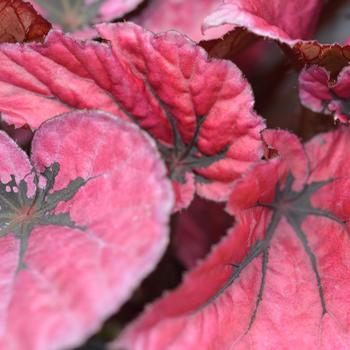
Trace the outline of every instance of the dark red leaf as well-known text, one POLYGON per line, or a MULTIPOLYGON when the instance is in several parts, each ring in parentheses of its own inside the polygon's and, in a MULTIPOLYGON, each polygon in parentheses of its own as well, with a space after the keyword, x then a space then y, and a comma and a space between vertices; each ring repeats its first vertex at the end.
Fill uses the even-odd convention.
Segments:
POLYGON ((0 0, 0 42, 20 42, 39 41, 43 41, 46 35, 51 28, 51 24, 36 12, 30 4, 21 0, 0 0))
POLYGON ((300 41, 291 48, 284 46, 284 50, 295 59, 296 64, 300 67, 313 65, 317 65, 326 69, 331 72, 331 77, 334 79, 345 66, 349 64, 350 60, 350 45, 346 44, 322 44, 316 41, 300 41))

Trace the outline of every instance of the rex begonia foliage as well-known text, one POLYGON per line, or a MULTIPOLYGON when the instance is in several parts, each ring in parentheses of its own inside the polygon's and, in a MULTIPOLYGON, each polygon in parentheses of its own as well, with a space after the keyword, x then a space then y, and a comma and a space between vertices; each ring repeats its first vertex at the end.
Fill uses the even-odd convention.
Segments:
POLYGON ((18 42, 39 41, 43 41, 46 35, 51 28, 51 24, 38 14, 30 4, 21 0, 0 0, 0 43, 7 42, 18 42))
POLYGON ((166 295, 152 305, 111 345, 111 349, 155 350, 166 349, 295 349, 348 349, 350 345, 349 303, 350 291, 350 262, 349 258, 350 244, 349 231, 350 199, 348 188, 350 184, 350 168, 347 155, 350 145, 350 129, 341 128, 334 132, 318 135, 303 147, 295 136, 285 131, 266 131, 263 135, 267 144, 278 152, 278 156, 270 160, 257 163, 236 183, 226 209, 236 217, 236 224, 207 258, 186 276, 181 286, 166 295))
POLYGON ((316 112, 333 115, 335 119, 345 123, 349 122, 350 116, 350 64, 341 70, 335 82, 332 80, 328 71, 321 67, 313 66, 302 71, 299 77, 299 94, 301 102, 307 107, 316 112))
POLYGON ((19 126, 26 124, 34 128, 56 115, 76 108, 101 109, 136 123, 154 137, 168 167, 169 176, 173 181, 177 199, 175 209, 188 206, 196 189, 200 195, 217 200, 225 200, 232 183, 250 164, 261 156, 262 145, 259 132, 264 128, 264 122, 253 111, 253 98, 250 85, 242 76, 237 67, 229 61, 209 60, 204 50, 179 33, 172 32, 156 35, 130 23, 122 24, 105 24, 98 26, 101 38, 108 43, 80 42, 57 31, 51 31, 44 44, 12 45, 0 45, 0 111, 7 122, 19 126))
POLYGON ((30 1, 40 13, 50 20, 55 26, 67 32, 72 32, 81 37, 92 37, 96 35, 96 31, 93 29, 92 25, 96 23, 112 20, 121 17, 136 8, 143 0, 30 0, 30 1))
POLYGON ((101 112, 70 112, 49 121, 37 130, 33 139, 31 159, 4 133, 0 132, 0 243, 1 257, 0 348, 15 350, 48 350, 61 349, 77 345, 100 327, 105 318, 117 310, 130 296, 136 286, 154 267, 163 253, 168 239, 167 223, 173 203, 171 186, 165 175, 166 171, 152 140, 136 126, 101 112))
POLYGON ((154 32, 161 32, 174 29, 188 36, 193 40, 197 41, 220 37, 222 35, 228 30, 232 28, 232 26, 225 27, 218 30, 209 31, 204 34, 201 29, 203 19, 216 9, 222 0, 152 0, 149 4, 141 13, 140 15, 132 18, 131 20, 136 23, 154 32))
MULTIPOLYGON (((215 11, 204 20, 204 29, 219 28, 229 24, 236 27, 228 36, 225 41, 229 42, 225 45, 219 41, 218 45, 223 47, 232 45, 231 41, 245 41, 241 38, 235 38, 241 36, 245 37, 247 42, 251 40, 249 36, 253 34, 257 37, 261 37, 274 40, 278 42, 286 53, 293 58, 298 66, 302 66, 316 64, 324 67, 336 75, 350 60, 350 48, 349 44, 322 44, 315 40, 311 40, 314 33, 319 15, 325 2, 321 0, 302 1, 304 0, 273 0, 269 1, 261 0, 227 0, 215 11)), ((234 47, 229 49, 234 51, 234 47)))

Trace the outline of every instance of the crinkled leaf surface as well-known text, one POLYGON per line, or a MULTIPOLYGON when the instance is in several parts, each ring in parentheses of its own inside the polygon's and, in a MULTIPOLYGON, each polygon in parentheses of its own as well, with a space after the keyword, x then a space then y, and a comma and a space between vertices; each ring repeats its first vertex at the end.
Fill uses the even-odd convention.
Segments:
POLYGON ((295 136, 283 131, 264 131, 265 142, 278 151, 279 156, 269 161, 257 163, 241 180, 237 180, 227 207, 235 216, 237 221, 231 232, 219 244, 204 262, 200 264, 186 276, 181 286, 152 305, 133 323, 111 347, 127 349, 245 349, 348 349, 350 345, 350 309, 348 301, 350 294, 350 255, 349 220, 350 208, 348 150, 350 146, 350 129, 342 128, 334 132, 317 136, 303 148, 295 136), (290 144, 294 150, 290 151, 290 144))
POLYGON ((153 269, 164 251, 167 241, 167 223, 173 201, 170 184, 165 177, 165 169, 151 140, 135 126, 100 112, 72 112, 49 121, 39 128, 33 139, 31 161, 6 134, 0 133, 0 218, 1 281, 0 324, 0 348, 15 350, 40 350, 61 349, 77 345, 98 329, 104 319, 114 312, 122 305, 142 279, 153 269))
POLYGON ((195 187, 201 195, 218 200, 225 199, 232 182, 255 160, 261 156, 261 142, 259 132, 265 125, 253 110, 253 98, 250 86, 235 66, 227 61, 209 60, 204 51, 179 33, 173 32, 156 35, 130 23, 115 25, 99 25, 100 36, 109 43, 79 42, 58 32, 51 32, 44 45, 0 45, 0 110, 5 120, 18 126, 26 123, 35 128, 44 121, 58 114, 75 108, 100 109, 119 115, 123 118, 132 120, 146 130, 157 140, 158 146, 168 167, 178 198, 177 207, 185 207, 192 198, 195 187))
POLYGON ((43 41, 46 35, 51 28, 51 24, 48 22, 35 11, 31 5, 20 0, 0 0, 0 43, 7 42, 18 42, 39 41, 43 41))
POLYGON ((153 0, 139 16, 132 18, 132 21, 154 32, 161 32, 173 29, 185 34, 195 41, 208 40, 212 37, 217 38, 224 34, 231 26, 228 28, 220 28, 219 30, 209 31, 205 34, 202 33, 201 28, 202 23, 205 17, 211 13, 221 2, 221 0, 153 0), (193 16, 188 15, 193 13, 193 16))
POLYGON ((324 68, 313 66, 302 71, 299 77, 299 94, 301 102, 307 107, 314 111, 333 115, 335 119, 345 123, 349 122, 350 116, 350 66, 345 67, 340 73, 337 78, 336 83, 330 79, 330 74, 324 68))
POLYGON ((56 27, 61 28, 67 32, 74 32, 79 36, 92 37, 96 35, 96 31, 92 29, 92 25, 99 22, 108 21, 116 18, 121 17, 135 9, 143 0, 30 0, 30 1, 36 9, 52 22, 56 27))

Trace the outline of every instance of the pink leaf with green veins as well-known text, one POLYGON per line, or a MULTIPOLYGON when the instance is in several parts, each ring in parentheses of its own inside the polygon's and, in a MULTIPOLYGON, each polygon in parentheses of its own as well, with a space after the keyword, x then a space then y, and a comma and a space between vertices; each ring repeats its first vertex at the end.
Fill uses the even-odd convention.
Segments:
POLYGON ((178 197, 176 209, 188 206, 196 189, 202 196, 217 200, 225 200, 232 183, 250 164, 262 155, 262 145, 259 132, 264 128, 264 123, 253 110, 253 98, 251 88, 236 66, 225 60, 209 60, 204 50, 181 34, 172 32, 156 35, 130 23, 122 24, 105 24, 98 26, 101 38, 108 43, 79 42, 58 32, 52 32, 43 45, 0 45, 0 110, 4 119, 19 126, 26 123, 35 129, 44 121, 60 113, 73 109, 101 109, 135 122, 154 137, 166 163, 178 197))
POLYGON ((280 155, 273 159, 257 163, 240 179, 236 181, 227 208, 235 217, 237 223, 209 256, 186 276, 181 286, 166 295, 152 305, 111 345, 110 349, 156 350, 165 349, 218 349, 223 350, 254 349, 336 349, 347 350, 350 346, 350 306, 348 302, 350 295, 350 241, 349 232, 350 200, 348 189, 350 185, 348 154, 350 143, 350 132, 348 128, 341 128, 336 131, 319 135, 303 147, 295 136, 285 131, 264 131, 263 136, 266 143, 278 151, 280 155))
POLYGON ((1 259, 0 348, 15 350, 49 350, 66 348, 78 345, 99 328, 102 322, 125 302, 142 279, 154 268, 164 251, 168 238, 167 224, 173 201, 170 183, 165 177, 165 169, 152 140, 135 126, 104 113, 83 111, 69 113, 48 121, 39 128, 33 139, 31 161, 6 134, 0 133, 0 206, 0 241, 1 259))

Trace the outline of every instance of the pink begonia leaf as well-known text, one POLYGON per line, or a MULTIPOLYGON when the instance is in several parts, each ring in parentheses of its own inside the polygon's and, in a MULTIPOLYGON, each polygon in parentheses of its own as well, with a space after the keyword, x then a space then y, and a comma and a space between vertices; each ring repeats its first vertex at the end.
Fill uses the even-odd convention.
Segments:
POLYGON ((338 76, 336 82, 332 81, 330 77, 330 73, 321 67, 313 66, 302 71, 299 77, 299 94, 301 102, 307 107, 316 112, 333 115, 335 119, 348 124, 350 117, 350 66, 345 67, 338 76))
POLYGON ((58 32, 52 31, 43 45, 0 45, 0 111, 7 122, 20 126, 26 123, 34 129, 44 121, 60 113, 76 108, 101 109, 137 123, 157 140, 158 146, 168 166, 170 177, 179 184, 176 189, 179 199, 176 208, 188 206, 196 186, 201 195, 218 200, 226 199, 231 184, 250 164, 262 155, 262 145, 259 131, 265 127, 262 119, 253 112, 253 98, 251 88, 236 66, 227 61, 209 60, 204 50, 179 33, 171 32, 155 35, 131 23, 121 24, 100 25, 98 29, 102 38, 109 43, 79 42, 58 32), (182 194, 182 185, 192 181, 193 185, 184 186, 182 194))
POLYGON ((30 0, 34 7, 53 24, 56 28, 60 28, 66 32, 71 32, 76 36, 83 38, 91 38, 98 35, 92 26, 93 24, 112 20, 123 16, 135 9, 143 0, 65 0, 30 0))
POLYGON ((188 268, 193 268, 199 260, 205 257, 213 245, 217 243, 226 233, 227 229, 231 228, 234 218, 224 211, 224 204, 209 201, 196 197, 193 201, 188 209, 178 214, 175 226, 173 242, 175 252, 179 260, 188 268))
POLYGON ((195 41, 208 40, 219 37, 228 31, 232 26, 225 28, 216 29, 209 31, 204 35, 201 29, 202 23, 205 17, 215 10, 221 2, 221 0, 153 0, 141 13, 141 14, 131 19, 134 22, 154 32, 163 32, 173 29, 185 34, 195 41), (193 16, 188 15, 193 13, 193 16))
POLYGON ((167 223, 173 202, 171 187, 165 176, 166 171, 152 140, 135 126, 104 113, 81 111, 62 115, 43 124, 33 137, 31 161, 5 133, 0 133, 0 173, 1 259, 0 348, 15 350, 46 350, 61 349, 78 345, 100 327, 103 321, 125 302, 139 283, 155 266, 165 249, 168 238, 167 223))
POLYGON ((288 151, 288 133, 268 131, 263 134, 267 143, 270 139, 281 155, 270 160, 257 163, 240 179, 236 181, 232 195, 228 203, 228 209, 235 215, 236 225, 204 261, 188 274, 180 287, 166 295, 149 307, 110 347, 136 350, 185 349, 311 349, 348 349, 350 345, 350 306, 348 302, 350 295, 350 243, 349 232, 350 198, 348 189, 350 184, 348 154, 350 143, 350 129, 341 128, 336 131, 316 137, 303 148, 296 145, 296 138, 290 134, 289 139, 298 154, 288 151))
POLYGON ((203 27, 204 31, 227 27, 228 25, 232 25, 233 29, 226 30, 226 34, 221 41, 219 36, 205 46, 212 56, 217 57, 229 57, 235 55, 252 42, 260 37, 276 40, 285 46, 297 44, 299 40, 309 38, 313 33, 322 5, 322 0, 314 0, 310 1, 306 4, 300 0, 274 0, 270 1, 258 0, 228 0, 223 3, 211 14, 204 20, 203 27))
POLYGON ((333 74, 337 74, 350 60, 350 46, 346 44, 322 44, 314 40, 310 40, 315 30, 316 24, 324 2, 320 0, 305 1, 301 0, 273 0, 269 1, 261 0, 227 0, 204 21, 204 29, 220 28, 229 24, 235 26, 234 30, 225 36, 223 41, 215 41, 209 45, 211 55, 228 57, 225 51, 235 53, 245 41, 249 43, 253 38, 248 38, 248 34, 270 39, 277 41, 288 56, 292 58, 298 67, 314 64, 325 67, 333 74))

